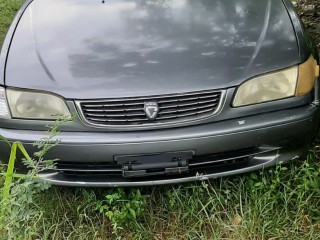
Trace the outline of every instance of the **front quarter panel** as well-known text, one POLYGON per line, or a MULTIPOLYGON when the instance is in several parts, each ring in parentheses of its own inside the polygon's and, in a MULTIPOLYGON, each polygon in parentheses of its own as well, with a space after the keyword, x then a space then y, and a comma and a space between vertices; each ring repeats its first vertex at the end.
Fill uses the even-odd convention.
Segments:
POLYGON ((0 57, 0 85, 4 85, 4 79, 6 63, 7 57, 11 43, 14 33, 19 22, 23 14, 27 7, 33 0, 25 0, 23 4, 17 13, 7 33, 1 48, 0 57))

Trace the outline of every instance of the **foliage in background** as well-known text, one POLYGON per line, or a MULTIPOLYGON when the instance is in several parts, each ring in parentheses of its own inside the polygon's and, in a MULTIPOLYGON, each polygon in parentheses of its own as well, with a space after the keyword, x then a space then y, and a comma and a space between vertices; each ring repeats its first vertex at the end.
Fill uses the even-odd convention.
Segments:
POLYGON ((316 43, 317 46, 320 53, 320 4, 319 0, 293 0, 294 5, 296 6, 305 25, 311 34, 316 43))

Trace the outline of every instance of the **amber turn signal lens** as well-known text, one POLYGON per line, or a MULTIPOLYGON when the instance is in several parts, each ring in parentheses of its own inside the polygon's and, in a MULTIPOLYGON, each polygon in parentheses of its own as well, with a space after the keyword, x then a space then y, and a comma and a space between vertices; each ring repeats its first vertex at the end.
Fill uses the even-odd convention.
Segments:
POLYGON ((317 61, 311 56, 306 62, 300 65, 299 66, 298 81, 296 91, 296 96, 302 96, 308 93, 313 89, 316 78, 319 77, 319 66, 317 65, 317 61))

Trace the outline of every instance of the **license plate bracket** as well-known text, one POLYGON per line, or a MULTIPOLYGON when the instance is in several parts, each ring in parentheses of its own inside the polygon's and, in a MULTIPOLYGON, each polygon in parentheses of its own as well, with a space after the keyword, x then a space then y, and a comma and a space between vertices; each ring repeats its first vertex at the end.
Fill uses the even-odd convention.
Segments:
POLYGON ((183 152, 172 152, 155 154, 145 155, 134 155, 116 156, 115 161, 120 165, 122 165, 122 174, 124 178, 141 177, 161 175, 167 175, 187 173, 189 170, 188 162, 193 158, 193 151, 185 151, 183 152))

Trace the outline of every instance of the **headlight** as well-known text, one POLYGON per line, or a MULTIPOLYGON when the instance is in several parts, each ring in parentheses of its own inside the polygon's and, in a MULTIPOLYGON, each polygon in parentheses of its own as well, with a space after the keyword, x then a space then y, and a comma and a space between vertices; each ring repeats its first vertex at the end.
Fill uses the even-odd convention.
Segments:
POLYGON ((236 93, 235 98, 233 102, 233 106, 236 107, 260 103, 281 99, 296 96, 302 96, 310 92, 314 87, 315 80, 319 74, 319 68, 316 61, 313 57, 310 57, 308 61, 298 66, 293 67, 276 72, 257 77, 250 80, 241 85, 238 89, 236 93))
POLYGON ((69 116, 70 114, 65 102, 63 99, 57 96, 45 93, 7 89, 7 98, 12 117, 14 118, 35 119, 52 120, 56 119, 62 116, 69 116))
POLYGON ((10 119, 11 117, 7 104, 5 92, 5 89, 1 87, 0 88, 0 118, 10 119))
POLYGON ((241 85, 236 94, 233 104, 234 107, 259 103, 280 99, 288 97, 294 96, 296 88, 297 81, 298 75, 298 67, 292 67, 292 68, 258 77, 250 80, 241 85))

